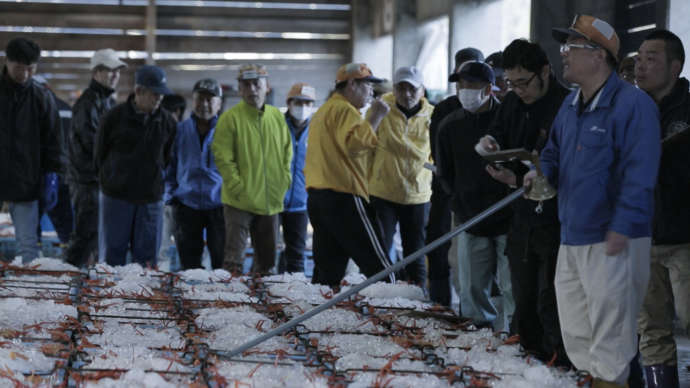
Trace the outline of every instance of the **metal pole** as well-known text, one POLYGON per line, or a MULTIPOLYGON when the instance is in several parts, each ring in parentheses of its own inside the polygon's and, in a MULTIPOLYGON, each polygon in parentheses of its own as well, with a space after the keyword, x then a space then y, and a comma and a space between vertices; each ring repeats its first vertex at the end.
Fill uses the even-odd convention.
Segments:
POLYGON ((380 272, 367 279, 363 282, 354 286, 348 290, 340 293, 324 303, 296 317, 274 329, 256 338, 249 341, 227 353, 225 357, 235 357, 255 346, 277 335, 279 335, 310 318, 346 299, 372 284, 388 276, 391 272, 398 271, 413 261, 438 247, 455 236, 480 222, 484 219, 506 206, 524 194, 525 188, 523 187, 515 191, 468 221, 440 237, 424 247, 380 272))

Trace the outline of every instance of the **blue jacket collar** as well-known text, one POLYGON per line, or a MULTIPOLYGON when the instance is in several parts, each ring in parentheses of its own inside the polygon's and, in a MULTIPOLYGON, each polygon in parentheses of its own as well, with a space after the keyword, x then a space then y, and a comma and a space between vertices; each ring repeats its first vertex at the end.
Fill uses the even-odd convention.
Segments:
MULTIPOLYGON (((586 111, 591 112, 600 107, 604 108, 611 106, 611 102, 619 87, 621 82, 625 82, 618 77, 615 71, 612 72, 604 84, 604 85, 597 93, 588 107, 586 111)), ((570 104, 572 109, 577 109, 579 103, 581 98, 581 88, 578 88, 570 104)))

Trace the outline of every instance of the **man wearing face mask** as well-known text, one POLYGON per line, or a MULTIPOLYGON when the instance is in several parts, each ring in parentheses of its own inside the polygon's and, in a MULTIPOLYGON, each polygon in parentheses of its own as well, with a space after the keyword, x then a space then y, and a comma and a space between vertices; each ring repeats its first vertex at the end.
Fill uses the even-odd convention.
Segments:
POLYGON ((41 50, 37 44, 24 38, 15 38, 8 43, 5 49, 6 62, 0 75, 0 202, 5 201, 9 202, 10 215, 15 229, 18 255, 27 263, 36 258, 39 253, 37 234, 39 216, 38 203, 40 196, 57 191, 57 182, 56 175, 61 169, 58 135, 60 128, 58 109, 52 95, 32 78, 36 70, 41 50), (53 190, 46 190, 41 194, 41 186, 43 181, 53 190))
MULTIPOLYGON (((368 156, 378 145, 377 130, 382 120, 389 110, 388 105, 379 100, 373 100, 366 119, 362 118, 359 110, 372 100, 373 84, 383 81, 373 76, 369 67, 362 63, 350 63, 339 68, 336 75, 336 91, 314 115, 311 122, 304 171, 309 195, 307 205, 309 217, 314 230, 313 241, 314 273, 311 282, 337 287, 344 276, 348 260, 352 258, 364 275, 371 276, 391 265, 390 260, 382 244, 380 225, 376 221, 373 209, 369 204, 368 156)), ((390 273, 389 280, 395 282, 395 275, 390 273)))
POLYGON ((223 179, 221 194, 226 225, 226 235, 223 267, 230 272, 242 272, 247 239, 250 235, 254 251, 252 272, 266 275, 275 264, 277 244, 278 215, 283 209, 283 201, 291 180, 292 143, 285 119, 277 108, 265 103, 268 86, 268 74, 264 66, 252 64, 241 67, 238 75, 239 91, 242 99, 239 103, 222 114, 218 121, 212 148, 216 164, 223 179))
MULTIPOLYGON (((463 64, 459 72, 450 77, 457 82, 457 95, 463 107, 444 119, 440 127, 438 140, 440 167, 439 176, 451 195, 451 205, 454 215, 454 221, 457 226, 475 216, 505 196, 506 188, 483 171, 487 163, 474 151, 474 146, 481 137, 485 135, 499 107, 499 101, 491 94, 495 79, 491 66, 483 62, 472 61, 463 64)), ((448 259, 456 282, 455 287, 460 299, 461 315, 470 318, 478 325, 503 329, 507 328, 514 309, 508 260, 504 253, 511 211, 505 208, 456 237, 457 257, 448 259), (499 317, 495 306, 490 298, 494 274, 503 298, 503 315, 499 317)))
MULTIPOLYGON (((451 301, 450 277, 448 261, 451 243, 446 243, 428 253, 429 271, 429 293, 431 300, 442 305, 450 307, 451 301)), ((432 178, 432 191, 428 221, 426 227, 426 245, 432 242, 450 231, 452 222, 451 220, 450 197, 442 186, 440 179, 435 173, 432 178)), ((450 96, 437 104, 432 112, 429 129, 430 146, 435 165, 438 169, 439 161, 437 155, 438 132, 441 122, 450 114, 461 108, 461 104, 457 96, 450 96)), ((480 50, 470 47, 459 50, 455 55, 455 64, 454 73, 458 72, 460 67, 464 62, 472 60, 483 61, 485 57, 480 50)))
POLYGON ((115 102, 112 97, 119 80, 121 70, 127 66, 112 49, 102 49, 96 51, 91 59, 92 79, 88 87, 83 92, 72 108, 71 130, 67 138, 68 174, 72 203, 74 207, 74 223, 75 227, 65 254, 66 261, 76 266, 86 265, 90 258, 95 259, 97 254, 98 242, 98 172, 95 166, 93 157, 96 133, 103 115, 115 106, 115 102))
POLYGON ((165 180, 168 202, 172 208, 175 241, 183 270, 201 268, 201 259, 205 242, 208 248, 213 269, 222 268, 225 231, 223 209, 220 197, 222 178, 216 167, 211 149, 218 115, 221 105, 222 90, 219 83, 214 79, 202 79, 195 83, 192 96, 192 115, 177 125, 177 134, 165 180), (204 242, 204 230, 207 234, 204 242))
MULTIPOLYGON (((557 210, 557 197, 540 203, 522 197, 512 203, 513 217, 507 240, 506 253, 510 261, 513 290, 516 306, 511 329, 520 336, 520 342, 527 352, 546 362, 556 355, 556 362, 565 366, 569 365, 561 337, 556 301, 554 282, 557 255, 560 242, 560 227, 557 210)), ((487 135, 481 139, 480 144, 487 151, 518 148, 540 152, 546 143, 551 125, 568 91, 551 73, 551 67, 545 52, 538 44, 522 39, 516 39, 508 45, 503 53, 504 74, 510 89, 499 109, 487 135)), ((514 188, 522 185, 522 177, 530 170, 519 161, 499 169, 486 165, 487 172, 497 180, 514 188)))
POLYGON ((176 124, 171 114, 160 107, 163 95, 172 93, 166 84, 166 73, 158 66, 144 65, 136 70, 134 94, 125 102, 115 107, 102 118, 100 127, 97 132, 94 154, 95 163, 99 173, 100 192, 99 203, 99 253, 108 265, 122 265, 126 264, 127 250, 131 251, 133 261, 145 266, 155 266, 160 243, 162 221, 164 182, 164 170, 168 165, 176 133, 176 124))
POLYGON ((313 107, 316 96, 314 88, 305 83, 297 83, 290 88, 287 97, 288 112, 284 116, 289 129, 292 141, 293 157, 291 165, 292 180, 284 199, 284 211, 280 214, 285 249, 280 258, 278 268, 279 272, 287 272, 292 273, 304 271, 304 251, 306 246, 307 228, 309 221, 307 213, 307 194, 305 186, 304 168, 310 119, 313 112, 313 107))
MULTIPOLYGON (((429 123, 433 108, 424 97, 423 76, 416 67, 401 67, 395 73, 393 79, 393 92, 383 95, 382 100, 389 106, 390 110, 381 123, 377 134, 378 143, 372 157, 369 187, 372 204, 383 227, 384 239, 384 247, 388 253, 392 246, 397 223, 399 224, 403 248, 403 256, 407 256, 424 247, 425 228, 431 194, 431 171, 425 168, 423 164, 430 161, 429 123)), ((405 280, 424 288, 426 281, 426 266, 424 256, 405 268, 405 280)))

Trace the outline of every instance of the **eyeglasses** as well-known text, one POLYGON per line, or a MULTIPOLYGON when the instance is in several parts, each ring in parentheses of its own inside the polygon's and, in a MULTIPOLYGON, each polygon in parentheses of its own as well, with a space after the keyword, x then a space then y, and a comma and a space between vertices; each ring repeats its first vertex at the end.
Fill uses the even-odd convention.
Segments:
POLYGON ((587 49, 599 49, 600 47, 594 45, 586 44, 564 43, 560 45, 560 53, 565 53, 569 52, 572 48, 587 49))
POLYGON ((509 89, 518 89, 523 90, 528 87, 528 86, 531 82, 537 75, 537 73, 534 73, 530 78, 526 80, 512 81, 506 78, 505 81, 506 87, 509 89))

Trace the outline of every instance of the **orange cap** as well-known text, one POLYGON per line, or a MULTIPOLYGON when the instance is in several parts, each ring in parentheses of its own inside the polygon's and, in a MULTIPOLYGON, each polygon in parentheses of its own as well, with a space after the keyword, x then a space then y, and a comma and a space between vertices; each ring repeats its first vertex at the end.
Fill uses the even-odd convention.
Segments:
POLYGON ((382 79, 373 76, 371 69, 367 65, 363 63, 350 63, 340 67, 336 74, 336 84, 353 79, 361 79, 369 81, 375 83, 379 83, 383 81, 382 79))
POLYGON ((297 83, 292 86, 287 95, 287 100, 294 99, 304 100, 311 101, 315 101, 316 97, 315 89, 311 86, 305 83, 297 83))
POLYGON ((561 43, 565 43, 568 38, 572 36, 578 36, 586 39, 600 46, 609 52, 617 61, 620 44, 619 38, 614 29, 610 24, 602 20, 589 15, 576 15, 570 27, 568 28, 553 28, 552 33, 554 39, 561 43))

